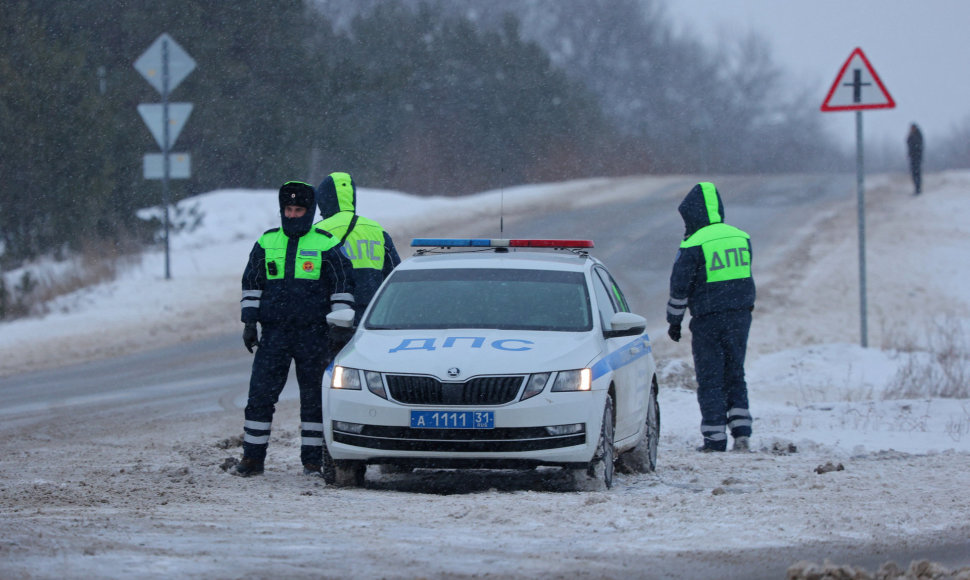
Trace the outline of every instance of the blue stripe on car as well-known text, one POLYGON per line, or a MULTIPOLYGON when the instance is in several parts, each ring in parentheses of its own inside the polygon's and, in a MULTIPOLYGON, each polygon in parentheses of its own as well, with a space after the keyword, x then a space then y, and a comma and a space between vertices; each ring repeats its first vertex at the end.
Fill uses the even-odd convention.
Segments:
POLYGON ((592 379, 594 380, 606 374, 611 371, 619 369, 652 352, 652 348, 647 335, 643 335, 628 343, 622 346, 601 359, 591 367, 592 379), (639 347, 637 353, 630 353, 631 349, 639 347))

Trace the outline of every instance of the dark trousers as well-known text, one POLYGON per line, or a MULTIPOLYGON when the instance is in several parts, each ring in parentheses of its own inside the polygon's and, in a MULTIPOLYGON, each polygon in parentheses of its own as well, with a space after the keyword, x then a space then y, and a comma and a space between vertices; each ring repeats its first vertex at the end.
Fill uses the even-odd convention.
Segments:
POLYGON ((915 188, 915 193, 917 194, 921 193, 921 160, 911 160, 910 165, 911 173, 915 188))
POLYGON ((730 428, 732 437, 751 436, 751 419, 744 370, 746 348, 752 317, 751 312, 747 310, 721 312, 691 319, 692 349, 698 387, 697 396, 702 418, 701 428, 705 446, 723 451, 727 444, 726 427, 730 428))
POLYGON ((295 363, 296 376, 300 391, 301 415, 301 459, 304 464, 322 465, 323 434, 322 415, 322 378, 326 367, 329 363, 327 331, 327 326, 297 327, 264 326, 253 364, 247 405, 245 409, 245 417, 243 453, 244 457, 261 460, 265 458, 275 407, 287 379, 291 362, 295 363))

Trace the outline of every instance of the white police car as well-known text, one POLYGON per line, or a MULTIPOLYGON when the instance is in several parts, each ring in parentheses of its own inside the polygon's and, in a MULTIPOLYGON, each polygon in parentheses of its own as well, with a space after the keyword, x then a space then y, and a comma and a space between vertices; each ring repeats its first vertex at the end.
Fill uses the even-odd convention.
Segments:
MULTIPOLYGON (((362 485, 368 463, 406 467, 499 469, 556 466, 578 470, 610 487, 613 481, 614 463, 641 473, 655 469, 660 422, 656 368, 644 318, 630 312, 623 294, 603 264, 587 253, 594 244, 585 240, 415 239, 411 245, 420 249, 392 272, 372 301, 352 339, 335 358, 331 381, 324 393, 324 432, 329 456, 324 469, 326 481, 340 485, 362 485)), ((329 323, 349 328, 353 323, 351 311, 337 311, 328 316, 329 323)))

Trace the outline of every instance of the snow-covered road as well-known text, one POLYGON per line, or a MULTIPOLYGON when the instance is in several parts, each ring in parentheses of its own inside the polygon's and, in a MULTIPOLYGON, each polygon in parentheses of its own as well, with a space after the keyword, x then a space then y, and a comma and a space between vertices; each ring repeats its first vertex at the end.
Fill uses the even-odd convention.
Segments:
MULTIPOLYGON (((756 427, 753 454, 697 454, 699 416, 691 387, 689 346, 657 339, 654 350, 661 365, 662 433, 658 471, 649 475, 620 474, 613 491, 577 493, 556 470, 383 474, 372 466, 365 489, 337 489, 300 475, 296 386, 287 386, 276 417, 266 475, 249 479, 234 478, 224 470, 238 455, 246 384, 194 384, 173 370, 157 389, 197 390, 188 404, 166 403, 164 397, 119 396, 140 355, 120 358, 103 386, 114 395, 77 400, 37 397, 0 409, 0 577, 128 577, 154 575, 196 578, 328 577, 781 578, 798 560, 852 564, 872 570, 886 560, 932 559, 953 568, 970 564, 970 397, 940 399, 928 391, 937 380, 941 335, 960 366, 967 361, 963 327, 968 319, 970 258, 964 251, 970 232, 970 174, 927 175, 925 196, 912 198, 902 175, 873 178, 869 193, 871 348, 859 347, 853 192, 825 218, 813 222, 808 243, 767 258, 771 271, 755 271, 760 293, 747 368, 756 427)), ((272 195, 250 204, 254 192, 220 192, 203 196, 206 227, 176 240, 175 281, 160 283, 157 254, 107 286, 66 298, 48 318, 0 324, 0 401, 33 375, 10 374, 27 360, 36 368, 56 356, 79 359, 237 330, 238 274, 254 235, 273 224, 272 195), (223 243, 222 264, 207 264, 196 248, 223 243)), ((416 200, 398 193, 362 191, 381 204, 369 213, 390 229, 422 211, 421 202, 473 219, 498 193, 483 194, 476 200, 416 200)), ((504 204, 531 206, 576 183, 506 190, 504 204)), ((668 186, 669 178, 643 178, 642 191, 668 186)), ((70 370, 80 378, 88 366, 70 370)))

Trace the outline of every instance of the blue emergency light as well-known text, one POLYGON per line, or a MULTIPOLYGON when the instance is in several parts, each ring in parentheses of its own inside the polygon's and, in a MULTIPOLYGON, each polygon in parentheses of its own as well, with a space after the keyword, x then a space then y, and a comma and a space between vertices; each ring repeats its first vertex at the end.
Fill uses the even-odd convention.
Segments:
POLYGON ((556 248, 570 249, 575 248, 594 248, 593 240, 559 239, 492 239, 470 238, 413 238, 410 247, 467 248, 556 248))

